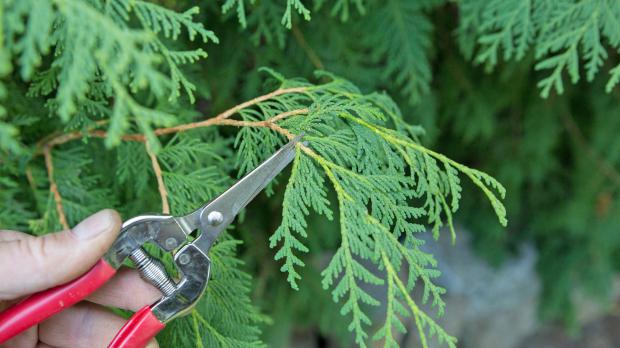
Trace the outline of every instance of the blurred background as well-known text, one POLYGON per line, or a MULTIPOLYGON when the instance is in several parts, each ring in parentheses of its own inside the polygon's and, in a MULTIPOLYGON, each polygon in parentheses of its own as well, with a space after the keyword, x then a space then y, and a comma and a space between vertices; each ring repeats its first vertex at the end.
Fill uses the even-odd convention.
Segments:
MULTIPOLYGON (((382 90, 394 97, 409 123, 422 125, 427 133, 420 140, 427 146, 465 164, 485 171, 499 179, 507 187, 508 228, 501 228, 483 196, 470 186, 465 188, 461 208, 456 218, 459 229, 455 247, 442 238, 426 245, 437 256, 443 275, 440 282, 447 288, 447 310, 442 322, 459 340, 459 347, 620 347, 620 284, 617 272, 620 262, 620 173, 620 91, 617 86, 606 91, 610 71, 619 63, 616 36, 603 21, 593 26, 587 15, 604 10, 613 16, 619 8, 607 1, 443 1, 379 0, 373 1, 315 1, 310 21, 294 15, 290 30, 279 23, 284 6, 276 1, 245 2, 243 21, 239 16, 238 2, 232 1, 225 14, 218 5, 205 4, 206 24, 218 34, 222 43, 206 61, 209 85, 203 86, 210 108, 218 110, 257 94, 260 77, 249 72, 266 65, 288 75, 312 78, 313 70, 324 69, 346 77, 367 91, 382 90), (575 79, 567 69, 559 68, 560 89, 556 85, 545 92, 541 81, 558 71, 535 68, 545 58, 574 49, 578 59, 572 62, 580 79, 575 79), (545 50, 543 41, 556 34, 564 38, 545 50), (593 39, 603 48, 603 56, 587 48, 593 39), (591 31, 601 35, 595 38, 582 34, 591 31), (593 62, 592 54, 605 58, 593 62)), ((246 233, 245 259, 258 277, 254 296, 274 322, 266 327, 265 339, 274 346, 344 347, 350 339, 346 326, 328 292, 321 290, 319 272, 329 254, 307 260, 299 293, 289 289, 266 241, 278 223, 265 210, 250 216, 242 226, 246 233)), ((338 243, 334 227, 319 219, 310 223, 311 250, 328 250, 338 243)), ((417 347, 416 337, 402 337, 403 347, 417 347)), ((279 210, 278 199, 259 203, 273 211, 279 210)))

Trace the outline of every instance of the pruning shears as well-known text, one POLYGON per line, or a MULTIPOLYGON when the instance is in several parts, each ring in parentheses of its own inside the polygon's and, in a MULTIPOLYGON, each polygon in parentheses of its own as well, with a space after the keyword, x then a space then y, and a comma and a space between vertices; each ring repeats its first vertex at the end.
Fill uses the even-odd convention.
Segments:
POLYGON ((139 271, 143 279, 154 285, 162 293, 162 297, 154 303, 144 307, 133 315, 116 335, 108 348, 142 348, 170 321, 189 312, 205 291, 209 279, 211 264, 208 253, 215 241, 232 222, 237 214, 279 173, 294 159, 296 146, 300 139, 299 135, 282 147, 269 158, 220 195, 196 210, 184 216, 154 215, 139 215, 124 222, 119 235, 109 250, 88 272, 68 283, 32 295, 0 313, 0 344, 36 324, 84 299, 110 279, 127 259, 131 260, 139 271), (159 261, 148 254, 143 247, 146 243, 152 243, 166 252, 170 252, 180 276, 179 280, 173 280, 159 261), (196 230, 201 232, 193 241, 190 236, 196 230))

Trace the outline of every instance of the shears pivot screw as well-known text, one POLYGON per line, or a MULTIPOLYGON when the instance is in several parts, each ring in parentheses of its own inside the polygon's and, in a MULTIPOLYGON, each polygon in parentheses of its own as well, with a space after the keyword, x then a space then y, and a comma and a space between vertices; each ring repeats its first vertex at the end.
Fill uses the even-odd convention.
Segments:
POLYGON ((168 249, 174 249, 178 244, 176 239, 172 237, 165 239, 165 244, 168 249))
POLYGON ((184 265, 188 264, 190 262, 190 258, 189 255, 185 254, 181 254, 179 257, 179 262, 184 265))
POLYGON ((217 211, 213 211, 208 214, 207 219, 208 224, 212 226, 216 226, 222 223, 224 219, 223 215, 221 212, 217 211))

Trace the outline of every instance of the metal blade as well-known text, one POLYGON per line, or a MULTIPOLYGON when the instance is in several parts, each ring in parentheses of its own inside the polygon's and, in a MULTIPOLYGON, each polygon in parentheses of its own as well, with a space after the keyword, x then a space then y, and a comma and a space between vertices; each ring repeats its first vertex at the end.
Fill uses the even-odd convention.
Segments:
POLYGON ((280 173, 295 157, 295 147, 303 135, 299 135, 281 148, 270 157, 219 196, 191 214, 178 219, 187 228, 193 230, 200 228, 203 234, 193 243, 206 253, 216 239, 234 219, 238 213, 280 173))

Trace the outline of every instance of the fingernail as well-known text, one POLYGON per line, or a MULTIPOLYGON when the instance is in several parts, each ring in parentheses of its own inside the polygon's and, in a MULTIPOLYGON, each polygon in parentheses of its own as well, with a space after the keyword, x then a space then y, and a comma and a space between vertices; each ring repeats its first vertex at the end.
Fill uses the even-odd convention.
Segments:
POLYGON ((159 348, 159 346, 157 342, 153 339, 154 340, 151 340, 145 348, 159 348))
POLYGON ((93 238, 109 229, 115 221, 115 217, 112 210, 107 209, 99 212, 90 216, 81 222, 71 230, 78 239, 85 240, 93 238))

